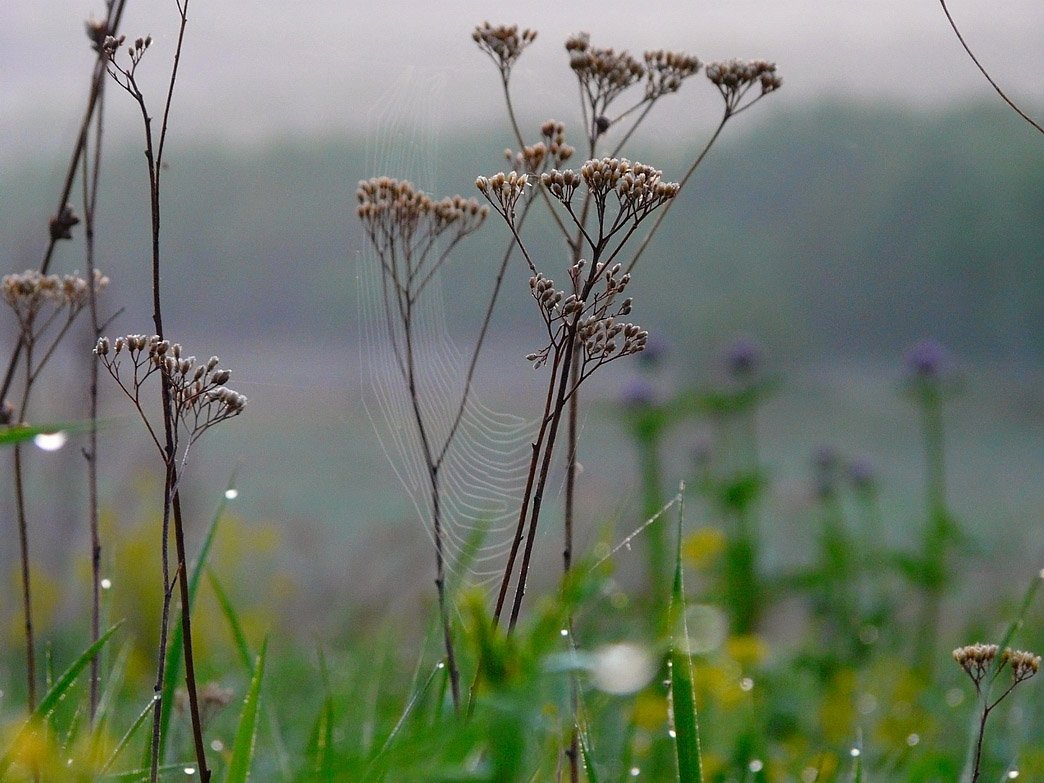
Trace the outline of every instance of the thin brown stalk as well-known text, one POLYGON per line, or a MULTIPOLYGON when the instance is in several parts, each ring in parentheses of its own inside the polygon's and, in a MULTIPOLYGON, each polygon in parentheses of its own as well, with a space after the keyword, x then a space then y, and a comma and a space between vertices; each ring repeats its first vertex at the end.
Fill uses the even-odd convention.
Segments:
POLYGON ((947 6, 946 0, 940 0, 940 4, 949 24, 961 45, 969 57, 988 82, 1009 107, 1013 110, 1024 120, 1041 133, 1044 133, 1044 128, 1025 113, 1004 91, 980 62, 967 43, 951 14, 947 6))
MULTIPOLYGON (((679 182, 679 191, 683 190, 686 184, 707 155, 720 135, 726 124, 733 114, 726 110, 720 122, 711 136, 679 182)), ((661 208, 653 225, 643 239, 625 268, 626 273, 631 272, 657 232, 673 205, 674 199, 661 208)))
MULTIPOLYGON (((88 479, 88 517, 90 540, 91 584, 91 642, 97 641, 101 632, 101 593, 100 588, 101 546, 99 529, 97 451, 98 393, 98 363, 91 360, 89 372, 89 417, 88 445, 82 452, 87 463, 88 479)), ((85 248, 87 279, 93 281, 95 273, 95 220, 101 159, 104 121, 104 79, 99 86, 95 124, 92 165, 87 156, 83 156, 82 178, 84 206, 85 248)), ((89 705, 92 724, 97 713, 100 677, 100 659, 96 656, 91 662, 89 677, 89 705)), ((95 344, 102 334, 102 325, 99 320, 96 291, 91 285, 88 303, 92 337, 95 344)))
MULTIPOLYGON (((55 214, 60 214, 69 200, 80 163, 81 156, 84 152, 88 133, 104 81, 107 76, 107 57, 99 48, 89 88, 87 104, 63 183, 55 214)), ((13 350, 0 387, 0 404, 6 398, 9 392, 23 346, 18 342, 13 350)), ((127 0, 117 0, 108 4, 108 11, 105 24, 107 29, 113 34, 117 33, 127 0)), ((48 272, 58 238, 52 235, 45 249, 39 270, 43 274, 48 272)))

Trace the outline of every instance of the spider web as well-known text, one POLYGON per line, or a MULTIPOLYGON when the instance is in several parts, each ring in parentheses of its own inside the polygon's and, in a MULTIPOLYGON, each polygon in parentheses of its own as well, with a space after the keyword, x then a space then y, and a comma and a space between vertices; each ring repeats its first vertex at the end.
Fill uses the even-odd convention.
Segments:
MULTIPOLYGON (((412 337, 416 371, 417 404, 433 453, 438 454, 454 432, 438 471, 443 547, 447 575, 487 588, 501 576, 516 525, 536 428, 535 423, 514 415, 497 412, 483 405, 473 384, 455 431, 453 426, 460 409, 472 347, 463 350, 451 339, 441 284, 437 272, 416 303, 412 337)), ((364 405, 383 450, 410 499, 420 522, 435 546, 430 472, 401 361, 405 337, 404 324, 386 310, 386 282, 375 250, 367 241, 359 259, 358 277, 361 362, 365 375, 364 405)), ((433 123, 445 89, 445 76, 410 76, 372 107, 369 117, 367 176, 385 176, 408 181, 437 199, 447 194, 436 191, 437 129, 433 123)), ((458 256, 468 253, 467 239, 453 253, 458 256)), ((484 308, 487 302, 478 297, 475 306, 484 308)), ((489 268, 491 287, 495 269, 489 268)))

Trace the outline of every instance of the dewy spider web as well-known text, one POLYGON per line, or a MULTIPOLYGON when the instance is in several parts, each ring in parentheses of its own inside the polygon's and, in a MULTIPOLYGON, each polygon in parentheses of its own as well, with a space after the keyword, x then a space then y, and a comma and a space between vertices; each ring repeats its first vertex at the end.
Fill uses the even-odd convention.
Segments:
MULTIPOLYGON (((453 428, 461 404, 472 346, 462 350, 450 338, 438 272, 417 299, 412 334, 419 407, 433 453, 438 456, 453 433, 438 472, 443 548, 447 572, 476 585, 488 586, 501 576, 515 527, 536 425, 519 417, 496 412, 483 405, 473 387, 455 432, 453 428)), ((367 375, 363 401, 380 443, 434 545, 431 481, 403 366, 405 330, 394 306, 388 278, 372 245, 367 241, 359 260, 358 278, 361 362, 367 375)), ((367 174, 405 180, 437 199, 445 195, 434 191, 436 129, 432 121, 444 89, 439 77, 408 78, 370 110, 367 174)), ((468 253, 467 239, 454 252, 460 261, 468 253)), ((491 286, 496 269, 487 269, 491 286)), ((478 298, 475 308, 485 308, 486 302, 478 298)))

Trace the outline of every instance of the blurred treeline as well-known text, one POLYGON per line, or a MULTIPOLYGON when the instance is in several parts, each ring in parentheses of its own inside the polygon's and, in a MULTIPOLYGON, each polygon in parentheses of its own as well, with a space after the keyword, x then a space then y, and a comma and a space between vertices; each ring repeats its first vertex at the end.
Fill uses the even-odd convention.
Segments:
MULTIPOLYGON (((837 105, 774 108, 756 119, 738 118, 692 181, 639 267, 633 288, 636 320, 687 350, 718 345, 723 334, 754 333, 780 357, 800 360, 821 354, 892 355, 928 333, 971 356, 992 360, 1039 359, 1044 345, 1044 142, 1003 108, 966 106, 935 115, 897 106, 837 105)), ((169 320, 183 335, 227 325, 227 339, 350 334, 357 302, 355 264, 365 245, 354 215, 356 181, 375 174, 402 175, 392 154, 382 171, 370 170, 374 138, 292 139, 262 147, 220 148, 174 142, 163 201, 169 320)), ((110 144, 103 175, 98 265, 114 278, 109 301, 127 308, 114 331, 148 331, 146 170, 137 143, 110 144)), ((0 175, 0 262, 6 272, 37 266, 64 161, 27 160, 0 175)), ((426 188, 472 195, 474 176, 501 170, 511 135, 505 130, 472 134, 449 133, 417 142, 435 158, 426 188)), ((502 224, 491 220, 456 258, 444 281, 452 290, 448 324, 465 335, 475 324, 506 235, 502 224)), ((679 177, 703 138, 687 142, 666 134, 630 148, 631 155, 679 177)), ((504 334, 533 319, 520 263, 513 295, 504 296, 498 327, 504 334)), ((82 252, 66 242, 56 269, 82 267, 82 252)), ((560 270, 562 256, 550 245, 547 269, 560 270)), ((391 140, 406 147, 417 140, 391 140)))

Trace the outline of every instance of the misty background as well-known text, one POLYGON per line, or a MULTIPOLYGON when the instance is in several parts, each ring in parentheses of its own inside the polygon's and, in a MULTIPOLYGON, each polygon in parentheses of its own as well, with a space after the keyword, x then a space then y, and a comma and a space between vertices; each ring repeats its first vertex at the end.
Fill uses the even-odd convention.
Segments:
MULTIPOLYGON (((686 385, 713 386, 722 348, 739 335, 758 340, 783 387, 763 413, 765 460, 779 489, 768 514, 789 530, 804 508, 812 452, 826 442, 877 464, 896 537, 916 509, 919 462, 916 411, 900 394, 904 352, 924 336, 940 339, 953 355, 963 386, 947 420, 955 505, 973 528, 1014 530, 1000 545, 1033 558, 1044 501, 1044 264, 1044 139, 1003 106, 960 48, 936 2, 921 0, 680 3, 370 4, 331 2, 263 4, 193 0, 171 122, 163 198, 165 323, 192 354, 218 353, 233 370, 232 386, 252 399, 246 413, 200 443, 190 474, 199 515, 207 514, 237 465, 241 514, 292 528, 361 536, 421 533, 373 434, 359 365, 357 265, 366 251, 354 214, 356 182, 371 175, 408 176, 435 195, 472 194, 474 177, 504 169, 503 149, 513 147, 496 70, 469 38, 478 22, 515 23, 541 31, 514 70, 512 84, 524 133, 553 116, 578 148, 576 85, 561 44, 568 34, 587 30, 595 47, 681 49, 707 62, 736 56, 777 61, 784 88, 735 120, 682 195, 634 276, 635 320, 669 345, 668 369, 656 380, 664 396, 686 385)), ((93 56, 82 26, 92 8, 83 2, 7 0, 0 37, 0 265, 5 273, 37 267, 83 108, 93 56)), ((140 118, 131 98, 109 84, 97 263, 113 280, 106 301, 124 309, 109 333, 149 332, 148 207, 140 118)), ((1042 96, 1044 5, 1035 0, 951 1, 951 9, 983 63, 1030 113, 1039 116, 1042 96)), ((634 461, 613 401, 636 369, 623 361, 606 370, 585 424, 583 497, 587 516, 633 527, 634 461)), ((512 411, 530 405, 542 379, 523 359, 540 341, 521 267, 502 301, 480 377, 485 399, 512 411)), ((682 174, 720 116, 720 97, 701 75, 660 103, 626 153, 674 178, 682 174)), ((457 255, 442 279, 454 338, 468 347, 507 231, 493 218, 457 255)), ((120 29, 156 39, 138 72, 154 114, 160 110, 177 31, 174 2, 132 3, 120 29)), ((101 379, 111 412, 109 494, 139 492, 144 440, 112 386, 101 379)), ((40 420, 68 416, 58 402, 76 384, 86 360, 70 352, 51 372, 50 393, 34 409, 40 420)), ((698 426, 671 440, 670 479, 684 478, 698 426)), ((80 239, 60 245, 53 271, 83 268, 80 239)), ((74 470, 77 454, 37 455, 41 474, 62 459, 74 470)), ((0 320, 0 348, 10 349, 13 324, 0 320)), ((544 247, 553 270, 559 247, 544 247)), ((74 524, 55 510, 55 528, 74 524)))

